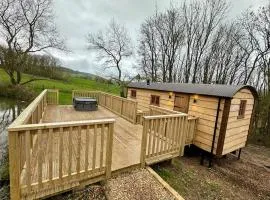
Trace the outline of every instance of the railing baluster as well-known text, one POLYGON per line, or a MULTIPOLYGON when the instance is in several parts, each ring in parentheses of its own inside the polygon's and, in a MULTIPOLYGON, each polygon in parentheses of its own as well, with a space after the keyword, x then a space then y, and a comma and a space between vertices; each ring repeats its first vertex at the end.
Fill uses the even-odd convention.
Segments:
POLYGON ((159 124, 157 132, 157 142, 156 151, 156 155, 159 155, 160 151, 160 147, 162 139, 161 141, 161 135, 160 135, 162 127, 161 125, 162 119, 158 119, 158 124, 159 124))
POLYGON ((63 127, 61 127, 59 131, 59 178, 62 179, 63 172, 62 167, 63 169, 63 133, 64 135, 63 127))
POLYGON ((38 145, 38 186, 41 187, 42 181, 42 171, 43 173, 42 166, 42 153, 45 153, 42 150, 42 131, 40 128, 38 131, 37 137, 38 143, 37 147, 38 145))
POLYGON ((147 157, 150 157, 151 156, 150 152, 151 148, 152 143, 151 145, 152 139, 152 132, 153 124, 153 120, 150 120, 150 126, 148 134, 149 134, 148 141, 148 152, 147 157))
POLYGON ((88 157, 89 149, 89 133, 90 135, 89 130, 89 126, 87 126, 86 133, 86 137, 85 146, 86 144, 85 151, 85 172, 88 171, 88 159, 89 155, 88 157))
POLYGON ((174 139, 173 141, 175 132, 176 128, 175 130, 176 120, 176 118, 175 117, 170 120, 172 120, 171 129, 170 143, 170 147, 169 151, 172 151, 174 147, 174 139))
POLYGON ((95 167, 96 163, 96 149, 97 135, 97 126, 95 123, 94 128, 94 133, 93 148, 93 159, 92 166, 92 170, 94 170, 96 166, 95 167))
POLYGON ((167 118, 166 128, 165 133, 165 142, 166 140, 165 145, 165 152, 167 152, 169 147, 169 139, 168 141, 170 130, 170 122, 171 124, 170 118, 167 118))
POLYGON ((53 149, 53 129, 50 128, 49 131, 49 180, 52 180, 53 174, 52 176, 53 163, 52 159, 53 149))
POLYGON ((156 146, 157 132, 158 120, 156 119, 154 120, 153 135, 153 142, 152 151, 152 155, 155 155, 155 146, 156 148, 155 144, 156 146))
POLYGON ((101 147, 100 152, 100 168, 104 167, 103 166, 103 156, 104 142, 104 124, 102 124, 101 131, 101 145, 100 149, 101 147))
POLYGON ((161 135, 161 141, 160 154, 162 154, 164 149, 164 137, 165 133, 166 119, 164 118, 160 119, 162 120, 162 124, 161 135))
POLYGON ((27 130, 25 134, 26 140, 25 145, 26 161, 26 182, 28 190, 28 192, 30 192, 31 182, 31 162, 30 158, 31 144, 30 145, 31 140, 30 137, 31 137, 29 129, 28 132, 27 130))
POLYGON ((68 153, 69 151, 68 156, 68 173, 69 177, 71 175, 72 167, 72 133, 73 127, 69 127, 68 142, 68 153))
POLYGON ((80 157, 81 151, 80 153, 81 147, 81 126, 79 126, 77 127, 78 131, 78 135, 77 148, 77 164, 76 169, 77 173, 80 173, 80 157))

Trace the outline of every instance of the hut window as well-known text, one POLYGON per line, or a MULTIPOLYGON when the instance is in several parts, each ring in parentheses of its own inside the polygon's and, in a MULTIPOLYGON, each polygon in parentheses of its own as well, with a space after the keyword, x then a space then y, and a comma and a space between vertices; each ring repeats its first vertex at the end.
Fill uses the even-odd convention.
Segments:
POLYGON ((238 119, 244 118, 246 108, 246 104, 247 100, 241 100, 240 103, 238 115, 238 119))
POLYGON ((155 95, 151 95, 151 100, 150 104, 152 105, 159 106, 160 102, 160 96, 155 95))
POLYGON ((132 98, 136 98, 136 90, 131 90, 131 96, 132 98))

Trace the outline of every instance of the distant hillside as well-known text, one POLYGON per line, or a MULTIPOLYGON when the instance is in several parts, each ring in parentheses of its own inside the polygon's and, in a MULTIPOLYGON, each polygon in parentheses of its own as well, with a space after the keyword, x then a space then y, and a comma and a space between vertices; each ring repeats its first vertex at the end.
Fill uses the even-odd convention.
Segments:
MULTIPOLYGON (((71 98, 72 90, 98 90, 115 94, 119 96, 119 89, 118 85, 114 84, 109 81, 105 79, 101 79, 97 76, 92 75, 93 78, 87 78, 92 76, 90 75, 92 74, 78 72, 74 73, 75 71, 71 70, 67 68, 62 69, 67 71, 71 75, 68 80, 59 80, 44 78, 44 80, 35 81, 30 83, 25 86, 32 89, 38 94, 44 89, 48 88, 49 89, 59 89, 60 93, 60 104, 71 104, 71 98)), ((9 78, 7 74, 0 67, 0 84, 9 84, 9 78)), ((24 82, 34 77, 33 75, 23 74, 22 79, 23 83, 24 82)), ((37 78, 43 78, 42 76, 37 78)))
POLYGON ((89 73, 71 69, 66 67, 59 66, 58 68, 57 66, 57 69, 65 73, 67 73, 73 76, 84 78, 92 80, 98 80, 100 82, 105 82, 109 81, 109 80, 103 77, 89 73))

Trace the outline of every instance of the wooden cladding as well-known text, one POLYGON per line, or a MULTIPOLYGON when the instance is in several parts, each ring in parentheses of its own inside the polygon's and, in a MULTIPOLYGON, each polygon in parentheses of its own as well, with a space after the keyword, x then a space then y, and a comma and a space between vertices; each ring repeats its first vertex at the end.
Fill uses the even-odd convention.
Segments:
POLYGON ((151 95, 150 103, 151 105, 160 106, 160 96, 155 95, 151 95))
POLYGON ((247 100, 240 100, 240 102, 238 116, 238 117, 236 118, 241 119, 245 117, 245 112, 246 108, 247 100))

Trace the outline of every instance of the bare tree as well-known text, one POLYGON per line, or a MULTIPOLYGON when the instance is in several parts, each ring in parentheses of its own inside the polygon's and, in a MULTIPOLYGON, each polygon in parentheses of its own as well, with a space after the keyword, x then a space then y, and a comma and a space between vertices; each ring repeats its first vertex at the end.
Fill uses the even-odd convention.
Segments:
POLYGON ((21 74, 24 60, 27 54, 41 51, 50 48, 64 49, 63 41, 60 39, 53 21, 54 18, 52 8, 52 0, 2 0, 0 3, 0 38, 5 41, 4 46, 6 49, 2 55, 1 64, 7 74, 9 75, 11 83, 15 85, 21 83, 21 74))
POLYGON ((151 81, 156 82, 154 81, 158 81, 158 55, 159 52, 158 47, 157 37, 156 22, 156 17, 152 17, 148 19, 141 25, 140 40, 140 46, 138 52, 140 57, 143 70, 147 78, 151 78, 151 81))
POLYGON ((131 38, 130 38, 125 27, 119 24, 115 20, 111 20, 108 27, 104 31, 100 31, 96 34, 90 33, 87 38, 88 46, 88 50, 93 50, 97 52, 97 57, 102 61, 106 68, 116 69, 117 73, 117 76, 112 78, 117 82, 121 89, 121 96, 124 96, 124 88, 126 83, 124 79, 122 66, 121 66, 123 59, 130 57, 132 54, 131 38))

